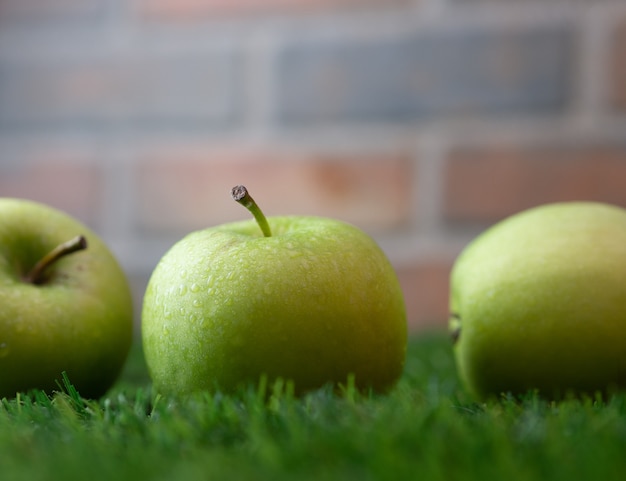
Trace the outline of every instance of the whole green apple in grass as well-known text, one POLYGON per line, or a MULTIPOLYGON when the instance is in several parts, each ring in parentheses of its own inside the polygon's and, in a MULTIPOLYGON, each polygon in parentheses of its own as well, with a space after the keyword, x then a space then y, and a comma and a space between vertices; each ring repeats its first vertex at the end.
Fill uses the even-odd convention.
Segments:
POLYGON ((93 398, 101 396, 115 381, 129 350, 132 336, 132 302, 126 277, 104 243, 92 232, 73 218, 53 208, 27 200, 0 198, 0 397, 13 397, 17 392, 40 388, 49 392, 56 389, 64 371, 82 396, 93 398))
POLYGON ((156 388, 161 391, 177 393, 204 390, 232 391, 266 377, 270 383, 279 378, 293 382, 297 394, 329 384, 345 383, 352 374, 357 387, 384 391, 394 384, 403 370, 407 338, 407 328, 404 301, 396 275, 387 258, 371 238, 355 227, 332 219, 315 217, 264 217, 243 186, 233 188, 233 197, 252 211, 257 221, 235 222, 192 233, 177 243, 164 255, 151 276, 145 295, 142 316, 142 334, 146 361, 156 388))
POLYGON ((451 330, 456 341, 455 351, 460 377, 479 399, 507 392, 518 394, 537 389, 545 397, 557 398, 573 393, 608 393, 614 389, 626 387, 626 210, 611 205, 589 202, 573 202, 543 205, 517 214, 493 226, 472 242, 457 259, 451 275, 451 330))

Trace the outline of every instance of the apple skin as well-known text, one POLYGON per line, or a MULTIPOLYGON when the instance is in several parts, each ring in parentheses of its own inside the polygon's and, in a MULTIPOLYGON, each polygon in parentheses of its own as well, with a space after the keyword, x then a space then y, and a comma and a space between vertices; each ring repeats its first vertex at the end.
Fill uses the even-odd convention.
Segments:
POLYGON ((71 382, 84 397, 97 398, 104 394, 117 378, 130 348, 133 326, 132 300, 126 277, 108 249, 98 236, 76 220, 64 213, 42 204, 20 199, 0 198, 0 323, 0 397, 13 397, 18 392, 39 389, 49 392, 58 389, 57 381, 62 379, 62 372, 66 371, 71 382), (46 281, 41 285, 25 282, 23 278, 39 260, 60 244, 82 233, 87 240, 87 249, 63 257, 48 267, 46 281))
POLYGON ((297 394, 329 384, 345 383, 349 374, 354 374, 357 387, 385 391, 393 385, 402 373, 406 353, 407 327, 404 300, 395 272, 383 252, 368 235, 350 225, 324 217, 268 217, 273 236, 263 237, 258 225, 252 220, 231 223, 192 233, 173 246, 163 257, 152 274, 145 294, 142 316, 143 345, 147 364, 156 389, 163 392, 180 393, 203 390, 231 392, 242 386, 256 383, 264 374, 270 383, 279 378, 293 381, 297 394))
POLYGON ((613 389, 626 387, 626 210, 606 204, 590 202, 564 202, 536 207, 515 215, 493 226, 473 241, 461 254, 454 265, 451 276, 451 329, 456 337, 455 352, 460 377, 471 393, 481 400, 508 392, 518 395, 535 389, 544 397, 557 399, 572 394, 610 393, 613 389))

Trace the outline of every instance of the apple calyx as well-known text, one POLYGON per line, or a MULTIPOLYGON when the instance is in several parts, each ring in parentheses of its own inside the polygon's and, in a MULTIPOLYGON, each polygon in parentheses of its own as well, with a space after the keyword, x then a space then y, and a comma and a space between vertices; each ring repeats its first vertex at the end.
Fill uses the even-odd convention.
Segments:
POLYGON ((269 225, 265 216, 249 193, 245 186, 241 185, 237 185, 231 189, 231 195, 234 200, 242 205, 252 213, 264 236, 267 237, 271 237, 271 231, 269 225))
POLYGON ((45 281, 45 272, 48 267, 63 257, 72 253, 83 250, 87 248, 87 240, 82 234, 75 237, 61 244, 60 244, 47 254, 41 259, 37 263, 24 278, 24 281, 37 285, 42 285, 45 281))

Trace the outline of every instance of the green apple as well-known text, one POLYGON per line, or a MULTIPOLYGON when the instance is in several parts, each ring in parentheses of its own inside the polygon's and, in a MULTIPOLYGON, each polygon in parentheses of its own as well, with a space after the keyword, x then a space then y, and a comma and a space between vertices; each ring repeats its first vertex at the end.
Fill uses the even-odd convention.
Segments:
POLYGON ((81 395, 92 398, 102 396, 118 376, 129 349, 132 336, 132 301, 126 277, 104 243, 86 227, 66 214, 42 204, 20 199, 0 198, 0 397, 12 397, 18 392, 32 389, 55 390, 64 370, 81 395))
POLYGON ((402 374, 407 340, 407 326, 403 296, 395 272, 383 252, 372 239, 356 227, 328 218, 291 216, 265 218, 243 186, 233 188, 233 197, 252 211, 257 220, 234 222, 192 233, 175 244, 162 258, 152 274, 145 293, 142 316, 142 336, 147 365, 157 390, 176 393, 219 389, 229 392, 265 377, 270 383, 279 378, 293 382, 297 394, 328 384, 345 383, 352 374, 358 389, 388 390, 402 374))
POLYGON ((484 398, 506 392, 518 394, 535 389, 546 397, 557 398, 572 393, 607 393, 616 388, 626 387, 626 210, 606 204, 590 202, 566 202, 540 206, 514 215, 490 228, 466 247, 457 260, 451 273, 451 330, 456 341, 455 351, 460 377, 475 396, 484 398))

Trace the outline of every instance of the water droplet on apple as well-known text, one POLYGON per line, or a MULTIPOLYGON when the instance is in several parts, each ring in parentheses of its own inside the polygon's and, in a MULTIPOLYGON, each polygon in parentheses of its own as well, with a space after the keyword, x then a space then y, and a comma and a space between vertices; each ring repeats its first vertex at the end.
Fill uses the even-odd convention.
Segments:
POLYGON ((183 296, 187 293, 187 289, 186 285, 182 284, 179 287, 178 291, 178 295, 183 296))
POLYGON ((192 305, 197 308, 202 306, 202 302, 198 299, 194 299, 192 302, 192 305))
POLYGON ((198 284, 194 283, 190 286, 190 290, 193 292, 198 292, 200 288, 199 288, 198 284))
POLYGON ((180 276, 182 279, 186 279, 186 278, 188 274, 187 270, 183 270, 180 272, 180 276))
POLYGON ((0 342, 0 358, 3 358, 7 356, 10 352, 10 350, 6 342, 2 342, 1 344, 0 342))
POLYGON ((188 318, 189 322, 193 323, 197 320, 197 316, 193 313, 188 316, 188 318))
POLYGON ((179 310, 179 312, 181 316, 185 316, 186 314, 186 309, 183 307, 182 306, 179 310))

